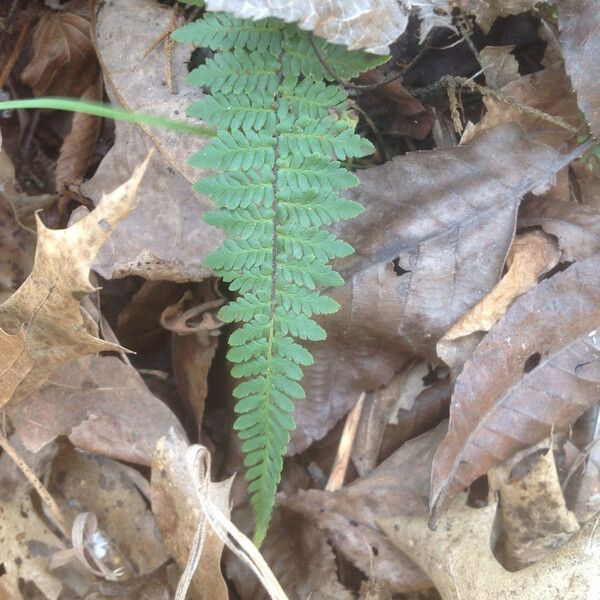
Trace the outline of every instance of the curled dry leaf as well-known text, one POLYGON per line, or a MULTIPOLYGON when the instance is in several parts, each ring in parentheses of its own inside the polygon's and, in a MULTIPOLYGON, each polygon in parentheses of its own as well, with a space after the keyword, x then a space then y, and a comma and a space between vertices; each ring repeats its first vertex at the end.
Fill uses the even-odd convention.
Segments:
POLYGON ((113 356, 90 356, 72 362, 56 371, 41 388, 9 411, 10 418, 19 435, 28 449, 35 453, 61 435, 67 435, 74 445, 89 452, 125 461, 149 466, 158 440, 172 428, 182 440, 187 438, 175 416, 166 405, 150 392, 134 368, 113 356))
POLYGON ((99 71, 94 49, 90 36, 90 23, 82 17, 71 13, 46 13, 37 24, 33 33, 33 57, 21 75, 22 81, 32 88, 35 96, 60 96, 79 97, 97 78, 99 71))
POLYGON ((478 509, 468 507, 465 503, 465 496, 457 497, 448 511, 442 518, 437 532, 428 528, 426 516, 400 516, 376 520, 378 524, 392 542, 415 561, 432 579, 443 600, 478 600, 486 598, 497 600, 557 600, 578 600, 595 597, 600 586, 600 529, 594 521, 590 522, 564 546, 544 560, 515 573, 505 570, 492 554, 490 546, 496 506, 492 505, 478 509))
POLYGON ((398 157, 379 167, 361 171, 361 184, 348 195, 365 206, 365 212, 339 229, 340 237, 353 242, 357 253, 337 263, 348 283, 331 294, 343 308, 337 313, 319 320, 328 333, 327 340, 310 346, 316 363, 305 371, 306 402, 298 403, 295 412, 298 428, 292 436, 291 452, 298 452, 309 446, 312 440, 322 438, 358 399, 360 393, 386 385, 414 354, 435 358, 435 345, 449 327, 493 288, 499 279, 514 233, 517 206, 525 192, 545 190, 556 172, 568 164, 574 156, 564 156, 529 137, 517 126, 506 124, 487 132, 471 144, 463 147, 445 148, 398 157))
MULTIPOLYGON (((90 158, 94 150, 99 136, 101 120, 96 117, 82 113, 74 113, 71 126, 71 130, 64 140, 57 161, 55 175, 55 186, 57 191, 61 192, 65 185, 81 181, 86 172, 90 158)), ((99 75, 82 94, 81 101, 102 101, 103 91, 103 84, 102 79, 99 75)))
POLYGON ((478 346, 457 379, 452 399, 449 432, 438 450, 433 464, 431 505, 433 522, 453 496, 477 478, 521 449, 539 442, 555 430, 566 428, 592 404, 596 402, 600 393, 600 336, 596 331, 600 318, 600 255, 595 255, 542 282, 518 299, 478 346))
MULTIPOLYGON (((38 240, 33 271, 22 285, 0 308, 0 327, 9 336, 20 336, 14 341, 25 338, 25 351, 33 364, 15 388, 13 381, 0 387, 0 408, 11 399, 16 403, 37 389, 56 368, 80 356, 105 350, 117 350, 120 346, 98 339, 96 324, 80 307, 80 298, 96 289, 89 283, 89 271, 96 253, 118 223, 134 209, 136 204, 136 191, 148 163, 147 159, 133 174, 130 180, 105 197, 94 211, 76 224, 64 230, 51 230, 46 228, 38 217, 38 240)), ((6 348, 5 352, 14 361, 15 353, 6 348)), ((0 372, 8 370, 6 365, 0 365, 0 372)))
MULTIPOLYGON (((202 213, 213 207, 211 202, 193 191, 192 185, 203 173, 188 166, 188 159, 206 141, 188 134, 152 129, 145 126, 116 123, 115 143, 106 155, 93 178, 82 186, 83 192, 97 202, 106 188, 127 179, 140 158, 146 156, 149 148, 157 148, 138 194, 140 209, 123 221, 94 264, 94 269, 107 279, 135 274, 154 280, 198 281, 210 275, 210 271, 202 266, 203 258, 222 243, 222 232, 202 222, 202 213)), ((198 99, 199 89, 189 87, 185 81, 191 49, 176 44, 172 57, 172 76, 178 91, 175 95, 169 92, 165 83, 164 61, 158 49, 144 57, 147 46, 169 28, 172 11, 166 7, 140 0, 123 0, 112 4, 105 3, 100 9, 97 19, 96 42, 109 96, 113 102, 131 110, 146 112, 175 120, 186 120, 183 107, 198 99)), ((189 123, 198 124, 190 118, 189 123)))
POLYGON ((533 459, 533 464, 524 475, 514 475, 520 465, 516 465, 512 470, 506 467, 497 467, 490 478, 490 485, 499 495, 500 526, 502 533, 500 537, 498 550, 502 555, 502 563, 511 571, 517 570, 539 561, 570 539, 579 529, 579 525, 574 514, 567 509, 558 476, 553 451, 547 448, 546 451, 527 456, 523 460, 533 459))
POLYGON ((592 132, 596 136, 600 136, 600 37, 598 33, 600 26, 600 14, 595 0, 559 0, 557 4, 558 12, 558 21, 560 32, 560 42, 564 57, 566 70, 570 77, 577 94, 578 103, 584 113, 592 132))
MULTIPOLYGON (((171 432, 159 441, 152 462, 151 491, 152 507, 166 547, 181 569, 185 568, 189 557, 193 539, 200 519, 205 517, 185 459, 188 445, 171 432)), ((192 580, 192 589, 198 597, 203 598, 209 589, 211 600, 227 600, 229 596, 220 566, 223 543, 207 523, 206 538, 203 545, 199 564, 192 580)), ((229 498, 233 478, 217 483, 209 482, 206 490, 209 500, 228 518, 230 513, 229 498)))
POLYGON ((432 458, 438 444, 445 432, 445 424, 422 436, 408 442, 368 475, 335 492, 327 492, 314 489, 302 491, 295 495, 281 500, 282 505, 304 515, 326 531, 335 548, 364 572, 367 577, 386 582, 397 592, 405 592, 428 588, 431 584, 422 572, 418 569, 391 545, 381 533, 376 523, 377 519, 399 514, 427 514, 428 482, 432 458))

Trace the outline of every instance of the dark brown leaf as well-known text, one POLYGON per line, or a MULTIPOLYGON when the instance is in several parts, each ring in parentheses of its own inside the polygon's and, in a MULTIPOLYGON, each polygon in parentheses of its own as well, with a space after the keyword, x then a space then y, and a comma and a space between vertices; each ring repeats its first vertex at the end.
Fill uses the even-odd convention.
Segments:
POLYGON ((546 189, 557 171, 569 163, 574 156, 565 156, 525 135, 517 125, 504 124, 486 133, 469 145, 409 154, 372 169, 361 171, 361 185, 348 194, 366 207, 365 213, 339 229, 340 236, 355 246, 357 253, 337 264, 348 283, 333 294, 342 307, 338 313, 320 319, 328 334, 327 340, 311 345, 316 365, 306 370, 305 385, 307 401, 298 403, 295 411, 298 427, 292 438, 291 452, 303 451, 313 439, 320 439, 356 402, 362 391, 375 389, 387 384, 415 353, 436 360, 435 343, 469 308, 481 300, 498 282, 514 234, 516 211, 522 196, 529 191, 546 189))
POLYGON ((596 0, 559 0, 557 4, 560 33, 560 41, 562 48, 567 72, 577 93, 578 103, 584 113, 594 135, 600 137, 600 34, 600 13, 596 0))
POLYGON ((96 80, 99 70, 94 48, 90 38, 90 25, 86 19, 71 13, 46 13, 38 23, 33 33, 33 57, 21 76, 23 81, 32 88, 35 96, 60 96, 79 97, 96 80))
POLYGON ((595 331, 600 323, 600 256, 595 255, 544 281, 517 300, 479 345, 457 379, 451 407, 449 432, 436 454, 433 466, 431 504, 433 521, 438 518, 440 512, 457 492, 519 450, 543 440, 553 430, 567 428, 585 409, 598 400, 600 393, 600 335, 595 331))

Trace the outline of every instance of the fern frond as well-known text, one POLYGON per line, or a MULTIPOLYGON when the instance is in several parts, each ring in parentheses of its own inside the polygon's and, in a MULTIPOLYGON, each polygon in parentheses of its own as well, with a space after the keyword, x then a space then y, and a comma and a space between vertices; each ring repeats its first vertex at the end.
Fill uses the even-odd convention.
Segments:
MULTIPOLYGON (((214 57, 191 72, 188 80, 194 85, 211 87, 211 95, 189 107, 188 113, 220 128, 218 135, 189 161, 194 165, 217 172, 199 182, 194 189, 213 198, 217 209, 205 213, 207 223, 225 230, 231 237, 204 262, 240 295, 218 313, 222 321, 241 324, 230 336, 228 356, 232 375, 243 380, 233 390, 238 416, 234 425, 243 443, 248 487, 256 517, 255 541, 260 544, 266 533, 293 424, 293 403, 305 397, 301 384, 302 368, 313 363, 313 356, 295 340, 323 340, 327 332, 311 317, 337 311, 338 303, 318 292, 319 288, 341 285, 343 280, 328 264, 331 259, 352 253, 351 246, 320 226, 356 216, 363 207, 338 195, 339 191, 357 184, 359 180, 337 161, 372 153, 372 144, 354 133, 354 124, 346 118, 347 93, 333 84, 315 51, 308 33, 274 19, 252 22, 220 13, 210 13, 176 32, 175 39, 217 50, 214 57)), ((341 78, 351 78, 381 62, 380 58, 313 40, 341 78)))

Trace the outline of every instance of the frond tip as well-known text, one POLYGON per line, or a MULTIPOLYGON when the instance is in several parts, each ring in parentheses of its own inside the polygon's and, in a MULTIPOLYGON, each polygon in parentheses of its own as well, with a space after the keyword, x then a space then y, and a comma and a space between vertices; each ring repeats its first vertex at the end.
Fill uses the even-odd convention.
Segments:
MULTIPOLYGON (((327 264, 331 259, 352 253, 351 246, 320 227, 358 215, 363 207, 339 196, 339 191, 357 184, 359 180, 337 161, 371 154, 372 144, 354 133, 354 125, 345 116, 347 92, 328 82, 330 75, 324 70, 307 33, 275 19, 256 21, 238 19, 223 13, 206 13, 203 18, 175 32, 174 39, 214 49, 217 54, 189 74, 191 84, 210 87, 212 95, 190 106, 188 113, 221 128, 217 136, 190 160, 192 165, 212 169, 215 174, 200 181, 194 189, 213 198, 217 208, 205 214, 207 223, 225 230, 230 238, 207 258, 205 264, 230 284, 230 289, 239 292, 239 297, 219 312, 222 321, 242 324, 230 337, 228 355, 234 377, 243 379, 234 390, 237 418, 234 425, 242 441, 249 492, 256 518, 255 541, 259 546, 267 532, 291 431, 296 427, 292 416, 295 400, 303 399, 302 368, 313 363, 313 356, 295 340, 325 340, 326 332, 311 316, 335 312, 340 306, 317 290, 343 284, 342 278, 327 264)), ((382 59, 316 40, 316 44, 342 77, 350 78, 381 63, 382 59)))

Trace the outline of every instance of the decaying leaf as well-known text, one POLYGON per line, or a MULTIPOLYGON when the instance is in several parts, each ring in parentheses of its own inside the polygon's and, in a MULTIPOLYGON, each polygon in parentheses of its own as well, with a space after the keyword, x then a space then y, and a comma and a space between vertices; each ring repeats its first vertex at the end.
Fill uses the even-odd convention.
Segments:
POLYGON ((562 545, 579 530, 579 525, 574 514, 567 509, 558 476, 552 449, 528 455, 512 468, 504 466, 494 470, 490 480, 490 487, 499 493, 500 526, 502 533, 497 551, 501 553, 504 566, 513 571, 537 562, 562 545), (532 462, 525 474, 516 474, 524 461, 532 462))
POLYGON ((519 450, 537 443, 549 435, 551 431, 566 428, 592 404, 596 402, 600 393, 600 338, 596 330, 600 321, 600 256, 595 255, 542 282, 518 299, 479 345, 464 367, 456 383, 451 405, 449 433, 438 449, 433 465, 431 505, 434 520, 457 492, 519 450))
POLYGON ((132 366, 113 356, 90 356, 71 362, 55 372, 41 388, 9 411, 11 420, 23 442, 29 450, 36 452, 61 435, 67 435, 74 445, 89 452, 125 461, 149 466, 158 440, 172 428, 182 440, 186 437, 180 424, 170 409, 148 390, 142 379, 132 366))
POLYGON ((516 46, 486 46, 480 52, 481 64, 485 74, 487 85, 493 88, 500 88, 514 80, 519 79, 518 62, 512 52, 516 46))
POLYGON ((456 0, 455 3, 463 12, 474 15, 479 26, 487 33, 496 19, 502 17, 519 14, 533 9, 539 0, 456 0))
POLYGON ((266 2, 259 0, 208 0, 207 5, 210 10, 231 12, 239 17, 257 19, 269 17, 276 17, 288 22, 296 22, 300 28, 310 30, 331 42, 347 46, 351 49, 364 49, 375 54, 389 54, 389 46, 407 28, 408 16, 402 5, 395 0, 329 0, 325 2, 314 0, 305 1, 273 0, 266 2))
POLYGON ((427 525, 427 518, 420 516, 401 516, 377 520, 378 524, 393 543, 415 561, 431 578, 444 600, 478 600, 486 598, 497 600, 557 600, 578 600, 595 597, 600 586, 600 531, 595 520, 589 523, 564 546, 544 560, 515 573, 505 570, 492 554, 490 544, 496 506, 492 505, 478 509, 468 507, 465 503, 465 497, 461 495, 453 503, 436 531, 431 531, 427 525))
MULTIPOLYGON (((177 281, 198 281, 210 275, 210 271, 202 266, 203 258, 222 243, 222 232, 202 222, 202 214, 213 206, 210 201, 193 191, 191 184, 201 178, 202 172, 189 166, 188 159, 206 141, 192 135, 121 123, 116 125, 115 143, 106 155, 93 178, 81 187, 96 203, 107 188, 127 179, 140 158, 146 156, 149 148, 158 149, 151 160, 146 177, 138 190, 139 210, 121 223, 94 263, 94 269, 107 279, 135 274, 150 279, 167 279, 177 281)), ((165 84, 164 60, 158 50, 144 56, 149 43, 168 30, 171 14, 170 9, 144 0, 124 0, 117 3, 102 5, 97 18, 96 41, 109 96, 115 103, 131 110, 141 111, 177 120, 186 120, 183 107, 198 99, 199 89, 189 87, 185 82, 190 49, 180 45, 175 46, 172 57, 172 76, 178 92, 172 95, 165 84)))
POLYGON ((595 0, 561 0, 557 3, 560 31, 560 41, 564 57, 567 72, 577 93, 577 100, 594 135, 600 137, 600 37, 598 33, 600 26, 600 14, 595 0))
POLYGON ((367 577, 386 582, 397 592, 406 592, 430 587, 429 580, 382 536, 376 523, 377 519, 399 514, 426 514, 429 487, 428 481, 432 458, 438 444, 445 432, 445 424, 419 437, 408 442, 368 475, 335 492, 327 492, 315 489, 307 490, 281 500, 282 505, 306 516, 327 532, 328 537, 336 549, 363 571, 367 577))
MULTIPOLYGON (((0 327, 12 337, 23 331, 32 366, 14 389, 12 399, 15 403, 37 389, 56 368, 80 356, 104 350, 120 349, 117 345, 98 339, 96 324, 80 307, 80 298, 96 289, 89 283, 89 271, 96 253, 118 223, 136 207, 136 190, 148 164, 147 160, 133 172, 131 179, 103 198, 96 210, 74 225, 64 230, 48 230, 38 217, 38 240, 33 271, 22 285, 0 308, 0 327)), ((6 387, 0 395, 0 406, 5 405, 11 397, 6 387)))
POLYGON ((375 168, 361 171, 361 184, 348 195, 365 206, 365 213, 338 229, 342 239, 351 240, 356 250, 355 254, 338 262, 337 267, 346 278, 347 284, 332 294, 343 308, 337 313, 319 320, 328 333, 327 340, 310 346, 316 363, 306 370, 304 382, 307 399, 296 406, 295 413, 298 428, 292 436, 291 452, 302 451, 312 440, 322 438, 358 399, 361 392, 385 386, 415 353, 434 359, 436 341, 472 306, 481 300, 498 282, 514 233, 517 206, 525 192, 546 190, 557 171, 572 161, 573 155, 564 156, 527 136, 517 126, 505 124, 485 133, 470 145, 408 154, 375 168))
POLYGON ((33 35, 33 57, 21 76, 23 81, 32 88, 35 96, 80 96, 97 79, 98 69, 94 48, 90 36, 90 23, 80 16, 70 13, 59 13, 47 12, 36 26, 33 35))
MULTIPOLYGON (((192 541, 203 512, 184 457, 189 446, 170 432, 166 437, 159 440, 152 463, 151 489, 152 509, 156 518, 166 547, 182 570, 185 566, 189 558, 192 541)), ((192 588, 201 599, 210 589, 210 598, 216 600, 228 600, 227 586, 221 572, 220 566, 223 543, 208 524, 206 536, 198 567, 192 581, 192 588)), ((224 515, 229 516, 229 498, 233 477, 228 480, 217 483, 209 482, 206 493, 215 506, 219 508, 224 515)))

